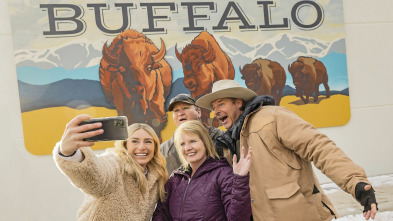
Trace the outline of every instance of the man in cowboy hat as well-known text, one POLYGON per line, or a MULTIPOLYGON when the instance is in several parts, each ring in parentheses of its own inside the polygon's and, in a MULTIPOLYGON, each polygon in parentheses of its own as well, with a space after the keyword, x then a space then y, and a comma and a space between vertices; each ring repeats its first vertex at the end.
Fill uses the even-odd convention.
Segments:
POLYGON ((266 97, 257 96, 256 92, 240 86, 235 80, 222 80, 213 83, 212 92, 198 99, 195 105, 214 111, 215 116, 224 126, 227 130, 221 138, 217 139, 219 145, 223 143, 231 149, 232 153, 239 153, 240 147, 253 147, 253 162, 250 169, 250 185, 253 215, 254 220, 330 220, 337 217, 337 213, 331 202, 323 192, 313 170, 311 162, 334 182, 344 190, 349 193, 364 206, 364 216, 367 220, 375 217, 377 210, 377 205, 374 193, 363 169, 351 161, 342 150, 337 147, 333 141, 285 107, 262 104, 273 102, 266 97))
MULTIPOLYGON (((179 94, 171 99, 168 108, 169 111, 172 111, 174 122, 177 128, 179 126, 183 123, 190 120, 200 120, 201 115, 201 111, 199 107, 195 105, 195 99, 191 95, 187 94, 179 94)), ((168 140, 160 145, 161 154, 162 153, 166 159, 167 163, 166 167, 169 174, 170 174, 176 169, 180 167, 181 163, 179 156, 174 145, 174 140, 173 136, 168 140)), ((224 132, 219 129, 208 126, 207 128, 211 138, 214 140, 219 136, 221 136, 224 132)), ((222 156, 226 152, 225 156, 231 158, 231 154, 227 151, 221 149, 217 152, 222 156)))

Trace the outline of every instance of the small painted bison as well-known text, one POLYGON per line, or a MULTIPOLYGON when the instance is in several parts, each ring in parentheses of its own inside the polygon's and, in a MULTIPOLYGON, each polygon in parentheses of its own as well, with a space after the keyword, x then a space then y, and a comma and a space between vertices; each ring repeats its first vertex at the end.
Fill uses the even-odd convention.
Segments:
POLYGON ((254 91, 259 95, 271 95, 274 97, 276 105, 279 105, 282 95, 283 90, 285 86, 286 79, 286 75, 285 71, 281 65, 277 62, 266 59, 256 59, 250 64, 245 64, 242 70, 240 66, 239 69, 242 75, 241 78, 245 80, 245 83, 248 88, 254 91))
POLYGON ((328 85, 328 76, 326 68, 322 62, 310 57, 299 57, 296 61, 291 64, 293 65, 288 65, 288 69, 292 76, 294 84, 296 88, 296 96, 301 98, 303 102, 307 104, 309 102, 309 98, 315 91, 314 102, 318 102, 319 90, 319 86, 321 83, 324 85, 326 92, 326 98, 330 98, 330 89, 328 85), (304 94, 306 98, 303 97, 304 94))

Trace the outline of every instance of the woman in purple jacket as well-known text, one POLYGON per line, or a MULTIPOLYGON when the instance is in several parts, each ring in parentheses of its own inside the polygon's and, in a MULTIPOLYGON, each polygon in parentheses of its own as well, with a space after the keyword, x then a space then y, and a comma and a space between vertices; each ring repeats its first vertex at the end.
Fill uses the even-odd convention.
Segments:
POLYGON ((165 186, 166 194, 165 201, 159 202, 153 216, 153 220, 213 220, 250 220, 251 214, 251 204, 249 184, 249 176, 248 172, 251 162, 251 146, 246 157, 244 155, 244 149, 243 147, 239 162, 234 154, 233 164, 233 169, 229 164, 225 158, 218 159, 218 155, 216 152, 212 141, 205 126, 199 121, 187 121, 179 126, 175 132, 174 139, 177 150, 181 159, 184 163, 180 168, 174 171, 165 186))

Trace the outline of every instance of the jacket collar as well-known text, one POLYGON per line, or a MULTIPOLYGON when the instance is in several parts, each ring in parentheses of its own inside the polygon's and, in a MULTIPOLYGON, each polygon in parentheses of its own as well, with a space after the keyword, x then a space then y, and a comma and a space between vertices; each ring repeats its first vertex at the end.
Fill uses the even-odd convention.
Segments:
POLYGON ((244 125, 245 119, 248 119, 248 116, 257 111, 263 106, 270 105, 274 105, 275 102, 273 97, 269 96, 256 96, 245 105, 245 109, 244 110, 236 120, 232 126, 232 127, 227 130, 224 134, 216 138, 214 141, 216 147, 222 147, 230 149, 231 150, 233 156, 236 152, 236 141, 240 139, 240 134, 242 129, 244 125))
MULTIPOLYGON (((194 179, 199 177, 206 173, 207 173, 217 168, 224 166, 229 165, 226 159, 225 158, 217 159, 211 157, 207 157, 207 158, 201 165, 194 174, 192 178, 194 179)), ((191 176, 192 169, 188 163, 187 167, 186 167, 183 165, 172 173, 187 177, 188 179, 192 177, 191 176)))

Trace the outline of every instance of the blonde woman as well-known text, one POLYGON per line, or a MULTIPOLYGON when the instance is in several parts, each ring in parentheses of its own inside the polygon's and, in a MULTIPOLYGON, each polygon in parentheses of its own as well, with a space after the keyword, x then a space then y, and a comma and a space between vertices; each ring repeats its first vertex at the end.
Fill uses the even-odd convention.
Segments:
POLYGON ((242 149, 239 163, 235 154, 233 161, 233 167, 232 169, 225 158, 219 159, 212 141, 206 128, 199 120, 193 120, 182 123, 176 130, 174 136, 175 145, 181 160, 184 164, 179 169, 174 171, 168 181, 165 187, 166 195, 165 201, 159 202, 153 217, 154 221, 160 220, 164 221, 169 220, 234 220, 238 221, 251 219, 251 204, 249 184, 249 176, 248 171, 251 164, 252 153, 250 146, 247 157, 244 156, 244 148, 242 149))
POLYGON ((85 131, 102 127, 101 123, 89 124, 79 126, 80 121, 81 122, 92 118, 88 115, 79 115, 68 123, 62 138, 55 147, 53 153, 54 159, 59 169, 68 177, 72 184, 80 189, 85 193, 85 199, 77 214, 78 220, 137 220, 139 221, 151 219, 157 201, 165 199, 165 191, 164 186, 168 178, 168 176, 165 166, 165 159, 161 154, 159 150, 159 139, 153 129, 149 125, 137 123, 128 126, 128 139, 125 141, 117 141, 114 148, 109 148, 104 154, 97 156, 90 147, 95 143, 82 140, 103 133, 102 129, 89 132, 85 131))

